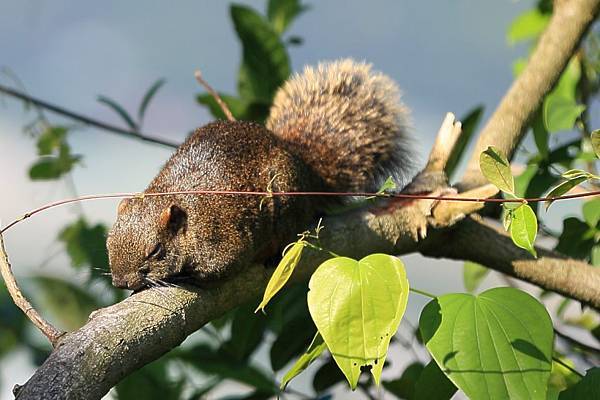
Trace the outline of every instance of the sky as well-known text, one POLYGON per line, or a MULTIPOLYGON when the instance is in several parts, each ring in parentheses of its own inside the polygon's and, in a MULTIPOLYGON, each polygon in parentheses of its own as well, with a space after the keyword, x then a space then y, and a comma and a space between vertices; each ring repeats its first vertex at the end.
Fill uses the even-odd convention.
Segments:
MULTIPOLYGON (((143 131, 172 141, 181 142, 189 131, 212 120, 207 112, 194 102, 194 96, 201 92, 192 74, 197 68, 218 91, 234 93, 241 50, 230 21, 227 1, 120 1, 84 2, 72 0, 0 0, 0 66, 15 73, 31 95, 109 123, 122 124, 118 117, 95 99, 99 95, 110 96, 134 113, 144 92, 159 77, 167 81, 148 109, 143 131)), ((478 104, 484 104, 487 118, 512 81, 511 62, 527 53, 524 46, 510 47, 504 33, 513 18, 532 5, 531 1, 490 0, 416 1, 309 0, 311 8, 292 25, 288 34, 304 37, 304 45, 289 50, 294 70, 326 60, 348 57, 367 61, 396 81, 402 89, 404 102, 412 111, 412 131, 419 148, 420 159, 424 161, 446 111, 461 116, 478 104)), ((36 157, 34 141, 21 130, 33 117, 18 101, 0 96, 0 221, 5 224, 31 208, 70 196, 73 184, 79 194, 142 191, 170 154, 170 149, 125 138, 92 128, 81 127, 72 133, 69 140, 74 153, 84 155, 84 165, 75 169, 71 182, 35 183, 29 180, 26 172, 36 157)), ((76 216, 77 207, 62 207, 34 217, 6 233, 6 244, 18 278, 39 274, 74 274, 61 254, 44 262, 61 248, 55 239, 59 228, 76 216)), ((461 263, 410 256, 404 258, 412 285, 436 293, 462 290, 461 263)), ((31 371, 26 355, 17 353, 0 365, 0 399, 10 398, 9 389, 15 383, 23 383, 31 371)), ((106 200, 81 204, 88 220, 111 224, 118 201, 106 200)), ((407 314, 414 322, 426 300, 411 296, 407 314)), ((260 11, 265 10, 265 1, 245 1, 260 11)), ((15 85, 8 75, 0 74, 1 84, 15 85)), ((48 112, 51 122, 72 123, 48 112)), ((498 281, 491 279, 486 284, 491 285, 498 281)))

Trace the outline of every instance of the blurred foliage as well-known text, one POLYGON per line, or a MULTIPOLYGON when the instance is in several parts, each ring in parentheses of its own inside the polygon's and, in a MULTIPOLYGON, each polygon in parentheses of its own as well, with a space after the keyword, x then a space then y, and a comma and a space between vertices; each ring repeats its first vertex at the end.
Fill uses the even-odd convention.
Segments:
MULTIPOLYGON (((226 382, 233 381, 245 385, 246 390, 230 399, 269 399, 280 393, 279 384, 285 370, 307 350, 316 332, 306 302, 307 289, 305 285, 293 285, 272 299, 266 316, 252 313, 259 300, 243 306, 212 322, 178 348, 123 380, 113 392, 118 399, 202 399, 226 382)), ((521 197, 540 197, 564 180, 561 174, 577 166, 595 174, 598 162, 593 160, 598 141, 594 142, 589 120, 590 108, 600 89, 600 36, 597 29, 592 29, 551 93, 547 96, 529 127, 535 149, 522 148, 518 156, 526 160, 523 170, 514 180, 514 195, 521 197)), ((264 14, 244 5, 231 5, 230 16, 243 51, 237 78, 237 94, 220 94, 237 119, 264 122, 277 88, 289 77, 291 70, 288 48, 302 43, 301 37, 289 33, 294 21, 309 8, 300 0, 268 0, 264 14)), ((60 279, 48 276, 32 276, 28 286, 36 288, 34 299, 65 329, 72 330, 82 325, 91 311, 123 298, 125 293, 110 286, 108 262, 105 246, 107 225, 91 223, 80 210, 77 218, 62 229, 57 238, 71 261, 73 275, 84 279, 60 279)), ((55 180, 68 177, 71 171, 82 163, 82 156, 73 153, 68 142, 71 127, 51 124, 38 109, 38 118, 25 129, 35 136, 38 158, 28 170, 31 180, 55 180)), ((542 233, 555 239, 557 251, 600 265, 600 199, 583 202, 581 216, 565 217, 561 232, 553 232, 546 227, 545 216, 536 204, 531 205, 539 220, 542 233)), ((387 373, 382 390, 401 399, 449 399, 457 389, 435 363, 418 355, 403 370, 389 367, 392 360, 385 364, 387 373)), ((0 359, 16 349, 27 349, 36 363, 42 362, 49 352, 29 331, 31 326, 9 298, 4 285, 0 285, 0 359)), ((520 16, 508 27, 507 40, 510 44, 523 44, 533 48, 552 14, 552 1, 543 0, 520 16)), ((328 399, 336 387, 347 382, 331 356, 326 356, 308 367, 314 393, 306 393, 306 397, 328 399)), ((580 381, 568 370, 553 363, 550 385, 561 398, 571 398, 598 386, 597 368, 589 370, 585 378, 580 381)), ((100 95, 97 100, 112 109, 132 132, 139 132, 151 101, 166 81, 158 79, 145 91, 134 118, 118 101, 100 95)), ((478 105, 463 116, 463 136, 447 167, 448 176, 454 176, 478 129, 484 109, 478 105)), ((575 355, 582 364, 592 366, 598 363, 598 355, 586 352, 571 343, 561 343, 565 355, 559 358, 572 367, 569 357, 575 355)), ((464 274, 465 287, 474 292, 489 270, 479 265, 466 264, 464 274)), ((226 118, 211 95, 201 92, 195 100, 208 109, 215 118, 226 118)), ((396 340, 392 345, 399 346, 403 354, 424 348, 418 332, 408 341, 396 340)), ((600 329, 597 321, 583 318, 572 324, 589 331, 598 341, 600 329)), ((360 380, 358 390, 375 391, 372 380, 360 380)), ((528 60, 520 59, 514 63, 515 75, 523 70, 528 60)), ((562 307, 556 312, 560 320, 570 301, 561 299, 562 307)))

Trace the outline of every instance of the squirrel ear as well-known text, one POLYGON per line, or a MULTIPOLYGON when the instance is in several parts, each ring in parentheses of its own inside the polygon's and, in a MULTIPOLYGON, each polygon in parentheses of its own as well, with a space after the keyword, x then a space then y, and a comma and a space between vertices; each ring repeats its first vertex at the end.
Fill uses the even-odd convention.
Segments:
POLYGON ((122 214, 126 206, 129 204, 130 200, 129 198, 125 198, 120 201, 120 202, 117 209, 117 213, 118 215, 122 214))
POLYGON ((176 205, 172 204, 163 210, 159 218, 159 225, 163 228, 167 228, 174 233, 184 226, 187 219, 187 213, 183 209, 176 205))

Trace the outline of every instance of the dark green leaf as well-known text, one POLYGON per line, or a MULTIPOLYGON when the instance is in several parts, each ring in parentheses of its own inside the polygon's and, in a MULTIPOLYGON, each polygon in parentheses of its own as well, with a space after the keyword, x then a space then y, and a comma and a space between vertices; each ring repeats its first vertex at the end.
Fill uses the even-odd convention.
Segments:
POLYGON ((313 386, 314 390, 318 393, 324 391, 341 382, 345 381, 345 377, 344 375, 336 364, 334 360, 330 357, 329 361, 324 364, 318 369, 313 378, 313 386))
POLYGON ((231 8, 231 15, 238 36, 242 43, 243 51, 243 60, 239 76, 239 93, 243 100, 248 102, 259 101, 263 103, 270 103, 276 91, 290 74, 290 64, 286 50, 278 35, 264 18, 249 7, 234 4, 231 8))
POLYGON ((35 293, 39 298, 39 303, 60 322, 61 326, 68 331, 73 331, 85 324, 90 313, 101 306, 91 294, 72 283, 57 278, 40 276, 31 278, 35 284, 37 289, 35 293))
POLYGON ((267 15, 275 32, 282 34, 288 27, 295 18, 308 9, 306 5, 301 4, 300 0, 269 0, 267 11, 267 15))
POLYGON ((484 107, 481 105, 473 109, 462 118, 460 120, 462 123, 462 131, 460 136, 446 165, 445 172, 448 177, 452 178, 460 161, 461 160, 468 145, 471 141, 478 126, 484 110, 484 107))
POLYGON ((154 82, 152 86, 148 89, 143 98, 138 110, 138 121, 140 125, 141 125, 147 108, 151 100, 160 88, 165 84, 166 80, 162 78, 154 82))
POLYGON ((550 374, 553 342, 553 331, 552 322, 544 306, 527 293, 513 288, 494 288, 476 296, 465 294, 450 294, 441 296, 429 303, 422 311, 419 324, 422 336, 426 346, 442 370, 456 386, 463 390, 470 399, 505 399, 509 398, 544 399, 550 374))
POLYGON ((63 228, 59 234, 58 239, 65 244, 68 256, 70 256, 72 265, 77 268, 81 267, 85 265, 92 267, 92 275, 97 276, 103 272, 109 273, 108 258, 105 245, 107 229, 104 225, 98 224, 90 226, 84 218, 80 218, 73 223, 63 228))
POLYGON ((231 326, 231 337, 224 345, 227 350, 235 357, 235 359, 241 362, 247 361, 250 356, 256 349, 262 341, 266 326, 266 319, 264 315, 260 315, 254 314, 252 304, 237 308, 234 315, 231 326))
POLYGON ((270 350, 270 358, 272 369, 277 372, 281 369, 295 357, 304 352, 308 345, 310 344, 313 337, 313 333, 316 329, 309 315, 303 317, 294 319, 284 325, 282 330, 273 343, 270 350))
POLYGON ((544 159, 548 158, 549 152, 549 144, 548 146, 549 138, 549 133, 544 124, 543 118, 541 112, 537 112, 532 123, 532 129, 535 143, 539 153, 542 157, 544 159))
POLYGON ((101 95, 97 97, 97 101, 107 106, 117 113, 123 120, 128 126, 132 130, 136 132, 138 128, 137 125, 127 111, 123 107, 113 100, 107 97, 101 95))
POLYGON ((292 379, 303 371, 321 355, 323 351, 327 349, 327 347, 323 340, 322 336, 318 332, 314 337, 310 345, 306 351, 296 362, 291 368, 284 376, 280 385, 280 389, 284 389, 291 380, 292 379))
POLYGON ((574 217, 570 217, 563 220, 563 229, 555 250, 571 257, 581 259, 585 259, 590 256, 590 253, 595 243, 594 236, 595 230, 590 228, 588 224, 574 217))
POLYGON ((382 383, 386 390, 401 399, 413 399, 415 385, 424 368, 423 364, 419 362, 415 362, 406 367, 400 378, 393 380, 383 380, 382 383))
POLYGON ((116 390, 119 400, 126 400, 135 399, 154 400, 179 399, 185 385, 183 380, 173 381, 169 380, 168 365, 167 360, 161 359, 147 365, 141 369, 128 376, 116 386, 116 390))
POLYGON ((216 376, 223 379, 229 379, 249 385, 263 391, 267 391, 274 394, 278 391, 277 385, 270 373, 266 374, 261 370, 247 362, 241 363, 235 358, 230 356, 227 352, 220 351, 216 351, 203 343, 192 348, 185 352, 180 353, 179 357, 203 373, 216 376))
POLYGON ((482 265, 473 262, 465 261, 463 268, 463 282, 466 290, 471 293, 475 291, 479 286, 481 282, 488 274, 490 270, 482 265))
POLYGON ((596 367, 587 370, 585 377, 580 382, 564 391, 560 393, 559 400, 596 400, 600 398, 600 368, 596 367))
POLYGON ((457 390, 456 387, 440 369, 440 368, 436 362, 432 360, 429 362, 420 375, 415 386, 415 396, 410 400, 450 400, 457 390))

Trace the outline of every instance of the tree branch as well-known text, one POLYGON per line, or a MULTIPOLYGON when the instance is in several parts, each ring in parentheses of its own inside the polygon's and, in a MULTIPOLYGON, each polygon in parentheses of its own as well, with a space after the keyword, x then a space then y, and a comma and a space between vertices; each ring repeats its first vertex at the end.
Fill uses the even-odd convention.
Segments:
POLYGON ((575 299, 596 309, 600 310, 600 269, 591 266, 585 262, 573 259, 537 246, 538 258, 536 259, 526 251, 515 246, 510 237, 501 227, 495 226, 475 214, 463 220, 455 228, 439 230, 430 235, 420 249, 423 255, 433 257, 442 257, 460 260, 467 260, 479 263, 487 267, 560 294, 575 299))
MULTIPOLYGON (((253 265, 230 280, 211 288, 154 288, 135 294, 122 302, 95 312, 84 327, 63 337, 55 350, 24 386, 17 389, 17 399, 38 399, 42 394, 45 399, 81 398, 99 399, 124 377, 166 353, 206 323, 245 302, 257 298, 264 289, 271 271, 259 265, 253 265)), ((320 237, 322 246, 339 254, 359 258, 371 253, 405 254, 420 250, 426 255, 459 257, 455 244, 462 250, 460 257, 480 262, 491 259, 487 266, 600 308, 600 271, 592 268, 581 262, 568 259, 547 250, 537 249, 542 258, 534 261, 527 253, 516 248, 504 233, 488 227, 470 218, 442 230, 431 229, 428 237, 423 241, 418 240, 425 227, 442 225, 431 213, 432 200, 405 201, 389 200, 380 207, 367 211, 359 211, 326 219, 320 237)), ((318 265, 328 257, 325 253, 307 249, 292 278, 296 281, 306 281, 318 265)), ((448 218, 446 212, 443 216, 454 223, 459 217, 448 218)))
POLYGON ((600 8, 600 0, 563 0, 554 2, 554 11, 548 26, 542 35, 525 68, 512 85, 483 129, 475 146, 460 186, 465 189, 479 186, 486 182, 479 169, 479 156, 490 144, 498 148, 511 159, 516 148, 525 134, 530 120, 539 108, 545 95, 552 89, 587 31, 597 15, 600 8))
POLYGON ((33 97, 14 89, 0 85, 0 92, 36 106, 69 118, 87 125, 93 126, 111 133, 139 140, 174 148, 178 147, 179 143, 172 142, 151 136, 148 136, 140 132, 121 128, 92 118, 66 109, 61 107, 33 97))

